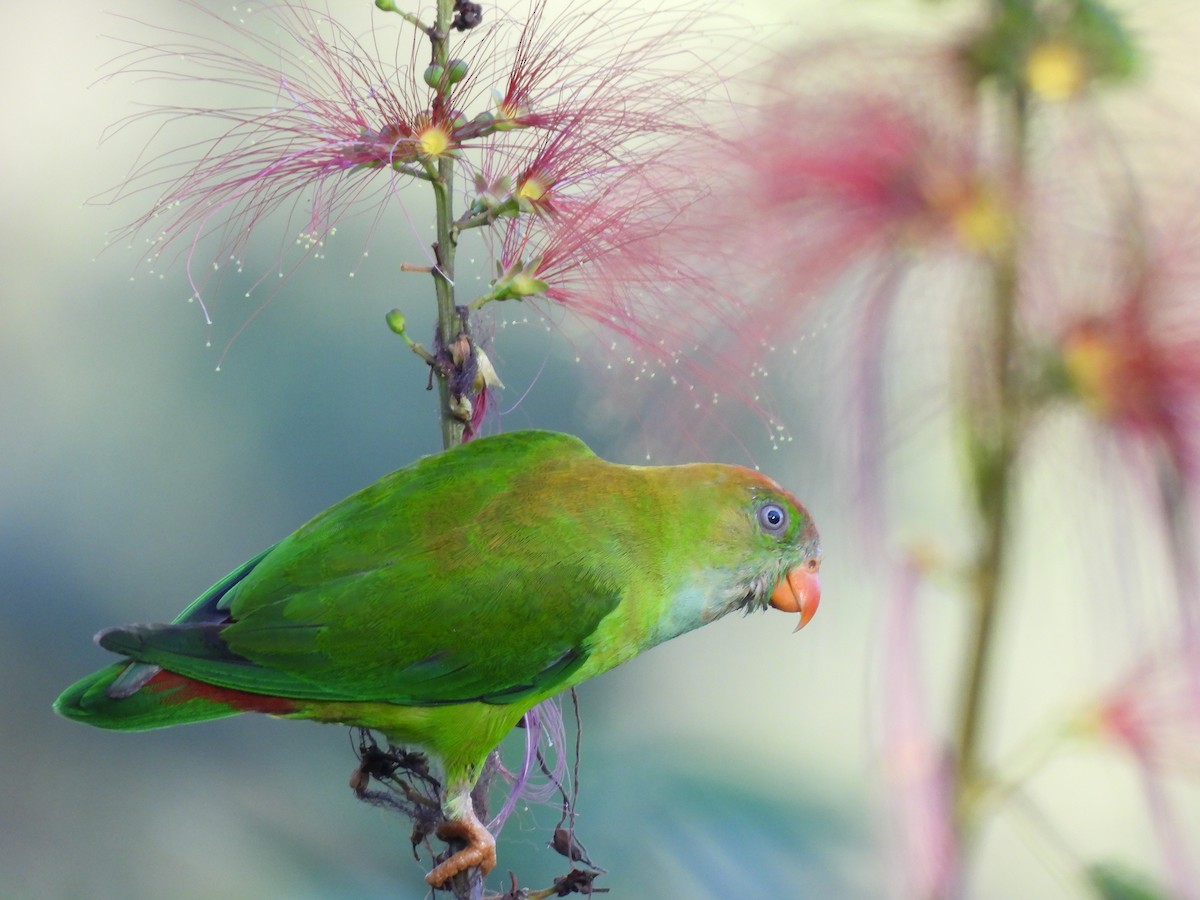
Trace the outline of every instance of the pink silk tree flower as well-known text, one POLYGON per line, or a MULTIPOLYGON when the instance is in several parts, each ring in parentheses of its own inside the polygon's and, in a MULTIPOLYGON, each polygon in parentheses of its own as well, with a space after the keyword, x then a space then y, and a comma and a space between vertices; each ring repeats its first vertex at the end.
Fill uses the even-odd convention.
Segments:
POLYGON ((726 314, 715 291, 705 291, 705 276, 689 268, 688 261, 667 253, 660 239, 664 229, 670 229, 686 186, 670 188, 660 181, 657 189, 634 175, 615 181, 606 193, 568 195, 538 214, 506 221, 497 255, 498 277, 493 281, 489 295, 477 301, 525 299, 550 317, 560 312, 577 320, 603 343, 615 340, 639 349, 653 359, 685 363, 683 352, 703 340, 707 329, 726 314))
POLYGON ((1200 314, 1193 313, 1192 323, 1180 315, 1188 309, 1170 307, 1179 301, 1194 306, 1196 296, 1161 297, 1153 274, 1141 276, 1106 312, 1086 315, 1066 326, 1060 340, 1061 361, 1066 378, 1087 411, 1116 434, 1163 455, 1168 464, 1189 484, 1200 475, 1200 314))
MULTIPOLYGON (((721 81, 714 67, 699 62, 692 9, 669 9, 647 18, 641 11, 614 9, 549 18, 544 1, 536 0, 467 32, 455 44, 462 57, 447 67, 429 66, 425 35, 394 16, 362 37, 332 16, 299 3, 268 5, 234 20, 196 9, 214 21, 211 38, 157 27, 158 43, 135 44, 116 64, 115 74, 186 83, 188 90, 210 89, 238 97, 237 106, 158 105, 120 124, 149 121, 157 131, 127 183, 105 198, 114 201, 136 193, 153 195, 153 207, 118 234, 123 238, 152 231, 147 263, 183 257, 194 296, 202 305, 213 274, 245 265, 250 240, 267 217, 277 213, 284 220, 277 250, 251 289, 319 249, 340 222, 358 213, 372 217, 372 240, 389 203, 404 208, 411 181, 433 178, 436 162, 451 158, 467 186, 475 175, 495 170, 535 206, 564 184, 584 184, 597 197, 610 183, 581 173, 597 171, 602 155, 627 169, 650 158, 650 150, 697 123, 704 97, 721 81), (215 130, 174 151, 156 152, 180 128, 192 135, 207 123, 215 130), (434 86, 449 83, 448 93, 440 97, 434 86)), ((480 219, 460 221, 460 228, 485 224, 493 211, 483 206, 480 219)), ((479 198, 467 187, 468 205, 479 198)))
POLYGON ((1140 224, 1136 215, 1122 217, 1132 236, 1109 247, 1098 277, 1091 278, 1082 296, 1042 287, 1043 296, 1031 297, 1031 327, 1044 326, 1057 341, 1049 351, 1050 386, 1074 401, 1093 424, 1099 436, 1115 448, 1121 476, 1150 487, 1151 507, 1165 534, 1180 613, 1179 626, 1190 641, 1200 641, 1200 556, 1195 521, 1200 475, 1200 265, 1200 238, 1193 224, 1175 217, 1154 228, 1140 224))
MULTIPOLYGON (((280 264, 288 246, 299 243, 302 258, 320 246, 342 219, 360 209, 376 210, 410 179, 424 177, 427 164, 456 149, 473 126, 446 106, 431 107, 432 91, 421 80, 419 34, 396 34, 390 61, 378 54, 385 30, 370 47, 335 19, 301 4, 267 5, 241 22, 211 14, 213 36, 196 36, 158 28, 163 43, 137 45, 121 59, 116 74, 187 82, 207 88, 214 98, 233 92, 249 104, 229 107, 156 106, 132 118, 157 123, 155 142, 168 140, 175 129, 199 121, 212 123, 215 134, 172 152, 143 156, 128 181, 112 198, 153 192, 155 205, 120 233, 125 236, 157 228, 148 257, 155 261, 171 248, 184 257, 194 298, 203 303, 204 286, 213 273, 230 263, 240 269, 251 236, 266 217, 279 210, 286 220, 273 268, 280 264)), ((469 71, 452 91, 451 98, 471 91, 475 74, 469 71)))
MULTIPOLYGON (((756 307, 759 322, 768 334, 794 327, 796 317, 841 278, 886 269, 902 272, 924 262, 992 253, 1010 238, 1013 200, 1009 186, 991 182, 980 163, 980 122, 970 94, 967 71, 958 64, 952 44, 915 51, 884 41, 860 40, 803 48, 772 70, 761 109, 743 127, 755 139, 731 141, 731 187, 728 208, 743 257, 777 287, 769 301, 756 307)), ((879 279, 893 284, 885 306, 897 301, 903 279, 879 279)))

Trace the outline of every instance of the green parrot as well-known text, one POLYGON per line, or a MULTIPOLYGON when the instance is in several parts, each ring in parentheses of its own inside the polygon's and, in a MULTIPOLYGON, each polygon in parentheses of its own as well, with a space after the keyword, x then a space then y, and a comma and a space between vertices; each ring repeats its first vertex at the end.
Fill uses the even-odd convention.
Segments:
POLYGON ((169 624, 112 627, 97 634, 99 646, 127 657, 68 687, 54 705, 67 718, 112 730, 146 730, 252 712, 377 729, 395 744, 420 745, 439 759, 446 779, 443 837, 466 845, 427 875, 435 887, 473 866, 487 873, 495 864, 495 840, 474 813, 470 793, 492 748, 537 704, 660 643, 727 615, 774 606, 809 622, 819 602, 820 539, 806 509, 766 476, 740 467, 714 464, 646 467, 606 463, 574 436, 531 430, 482 438, 404 467, 335 505, 219 581, 169 624))

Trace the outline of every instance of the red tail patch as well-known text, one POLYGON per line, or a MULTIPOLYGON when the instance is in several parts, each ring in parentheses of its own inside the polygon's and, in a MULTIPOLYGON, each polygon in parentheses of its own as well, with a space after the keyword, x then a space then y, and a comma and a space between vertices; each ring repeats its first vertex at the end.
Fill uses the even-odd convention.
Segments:
POLYGON ((162 669, 141 690, 164 694, 162 701, 173 703, 182 703, 195 699, 223 704, 242 712, 254 712, 276 715, 281 715, 296 712, 296 703, 290 699, 235 690, 197 681, 162 669))

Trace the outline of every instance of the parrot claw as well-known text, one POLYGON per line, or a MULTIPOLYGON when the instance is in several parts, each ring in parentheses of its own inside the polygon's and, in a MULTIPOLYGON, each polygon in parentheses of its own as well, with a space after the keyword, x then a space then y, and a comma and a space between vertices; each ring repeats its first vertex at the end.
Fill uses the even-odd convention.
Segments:
POLYGON ((478 867, 484 876, 496 865, 495 838, 471 812, 462 819, 443 822, 437 829, 437 836, 445 841, 458 840, 467 845, 430 871, 424 880, 432 886, 440 887, 457 875, 473 867, 478 867))

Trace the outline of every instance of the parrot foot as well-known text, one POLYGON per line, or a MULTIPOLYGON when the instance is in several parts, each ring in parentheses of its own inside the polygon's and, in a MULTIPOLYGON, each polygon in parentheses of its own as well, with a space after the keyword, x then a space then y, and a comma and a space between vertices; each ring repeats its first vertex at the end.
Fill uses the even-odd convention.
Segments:
POLYGON ((463 819, 444 822, 437 827, 437 836, 445 841, 458 840, 467 845, 430 871, 424 880, 432 886, 440 887, 455 876, 473 867, 478 867, 485 876, 496 864, 495 838, 470 811, 463 819))

